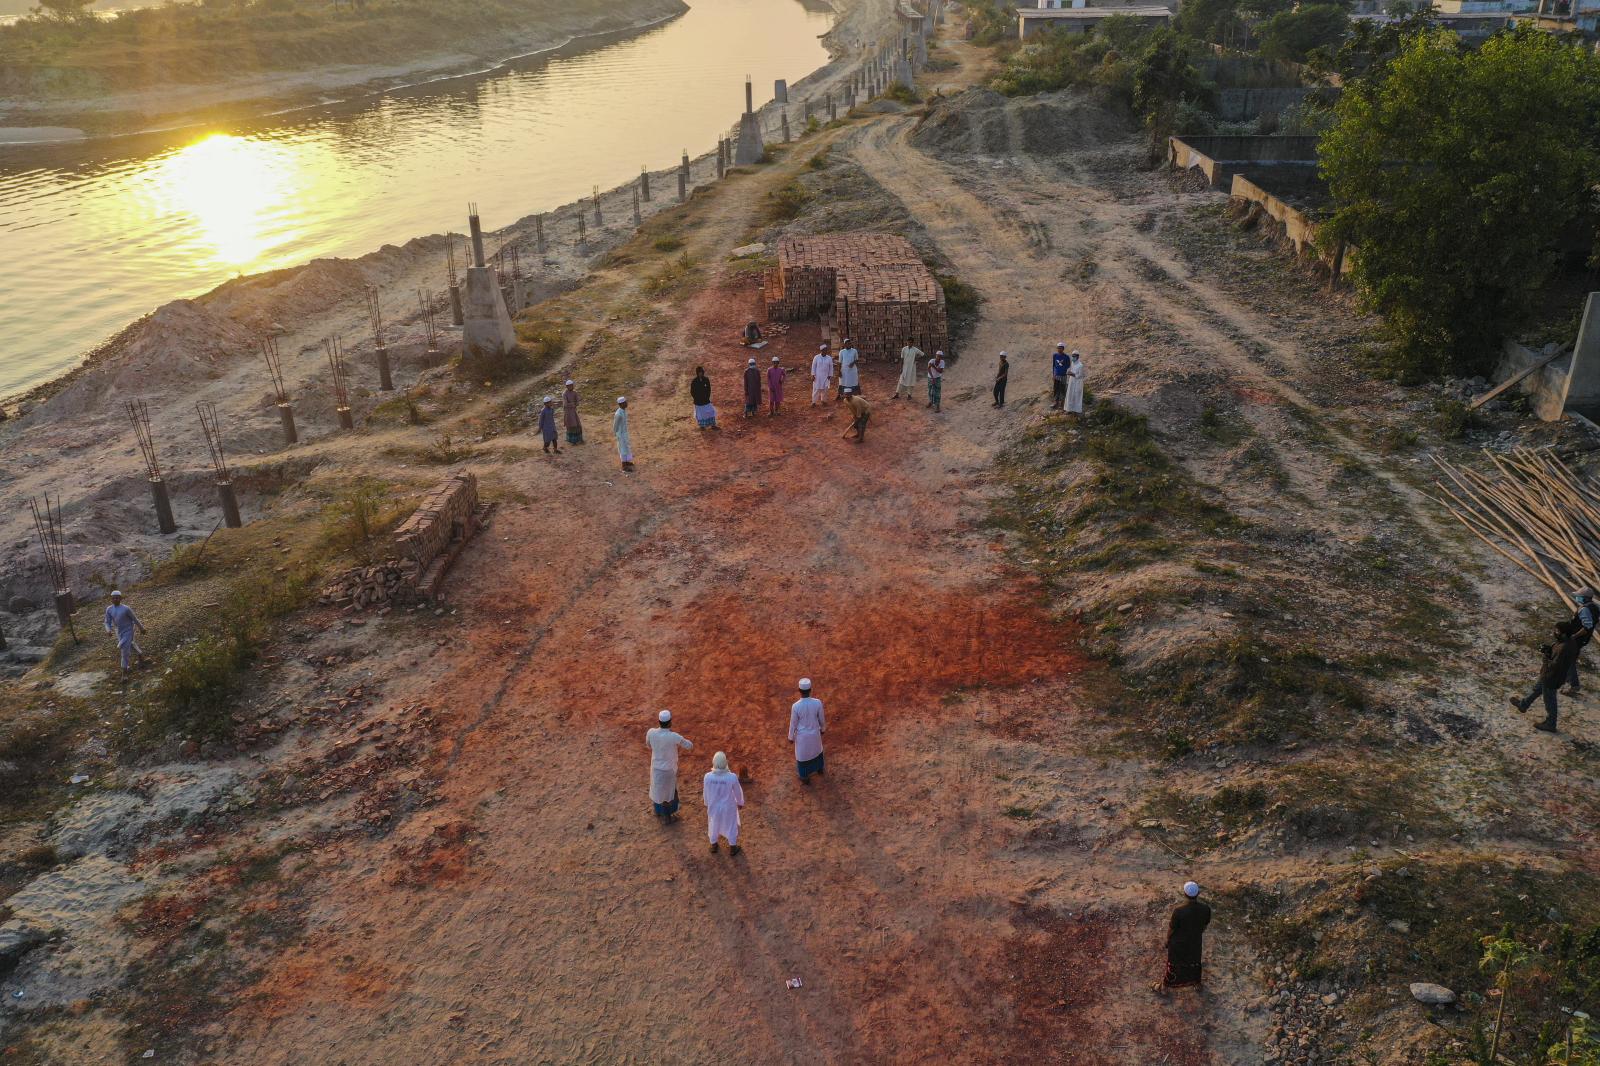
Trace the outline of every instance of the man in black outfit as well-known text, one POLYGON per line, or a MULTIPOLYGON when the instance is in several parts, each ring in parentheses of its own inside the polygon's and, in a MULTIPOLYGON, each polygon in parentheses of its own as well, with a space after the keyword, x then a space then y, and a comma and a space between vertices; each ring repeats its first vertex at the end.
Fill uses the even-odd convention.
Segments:
POLYGON ((1593 588, 1586 586, 1575 591, 1573 597, 1577 605, 1573 618, 1566 623, 1562 631, 1578 638, 1579 655, 1575 657, 1567 678, 1567 687, 1563 693, 1570 697, 1576 697, 1581 693, 1577 666, 1583 649, 1589 643, 1600 620, 1600 608, 1595 601, 1596 592, 1593 588))
POLYGON ((1568 632, 1569 626, 1564 623, 1556 627, 1554 641, 1541 647, 1544 663, 1538 679, 1529 695, 1523 699, 1511 698, 1511 704, 1519 712, 1527 711, 1535 699, 1542 697, 1547 714, 1545 720, 1536 724, 1535 729, 1552 733, 1557 732, 1558 705, 1557 693, 1562 683, 1567 680, 1581 651, 1587 631, 1579 627, 1578 632, 1568 632))
POLYGON ((1212 913, 1208 905, 1198 900, 1200 886, 1192 881, 1184 883, 1183 890, 1186 901, 1172 911, 1166 944, 1167 952, 1167 964, 1163 980, 1154 988, 1159 993, 1168 988, 1199 986, 1202 982, 1203 934, 1211 919, 1212 913))
POLYGON ((1008 381, 1009 367, 1008 357, 1006 351, 1000 351, 999 356, 999 362, 993 387, 994 407, 1002 409, 1005 405, 1005 398, 1008 381))

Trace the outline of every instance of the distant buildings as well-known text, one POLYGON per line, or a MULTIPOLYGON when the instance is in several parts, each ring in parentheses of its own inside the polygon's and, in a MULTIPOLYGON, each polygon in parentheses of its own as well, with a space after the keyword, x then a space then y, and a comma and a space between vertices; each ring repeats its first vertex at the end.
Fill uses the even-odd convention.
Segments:
POLYGON ((1154 4, 1140 5, 1120 3, 1090 5, 1089 0, 1038 0, 1037 6, 1019 7, 1017 11, 1020 39, 1026 39, 1043 28, 1052 27, 1071 33, 1090 33, 1101 21, 1114 16, 1123 16, 1154 24, 1166 25, 1171 22, 1174 13, 1168 7, 1154 4))

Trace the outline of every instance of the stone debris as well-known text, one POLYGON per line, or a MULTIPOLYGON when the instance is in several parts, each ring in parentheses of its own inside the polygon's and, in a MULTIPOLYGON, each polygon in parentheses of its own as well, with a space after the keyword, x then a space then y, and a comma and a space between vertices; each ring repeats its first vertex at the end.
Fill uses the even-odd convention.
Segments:
POLYGON ((1449 1005, 1455 1003, 1457 997, 1453 991, 1443 986, 1427 982, 1416 982, 1409 985, 1410 994, 1416 1001, 1427 1005, 1438 1006, 1449 1005))
POLYGON ((383 563, 351 569, 324 587, 319 601, 325 605, 349 605, 358 610, 395 604, 406 604, 418 598, 416 582, 421 570, 412 560, 390 560, 383 563))

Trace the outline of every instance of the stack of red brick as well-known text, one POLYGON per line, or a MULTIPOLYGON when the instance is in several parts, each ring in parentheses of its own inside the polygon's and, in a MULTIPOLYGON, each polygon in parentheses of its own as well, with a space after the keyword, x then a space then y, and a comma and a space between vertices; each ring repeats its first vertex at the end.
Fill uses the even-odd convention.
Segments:
POLYGON ((396 544, 403 556, 412 561, 423 571, 458 537, 464 540, 475 530, 478 505, 476 477, 468 471, 445 479, 426 495, 416 510, 396 531, 396 544))
POLYGON ((819 315, 833 307, 843 336, 849 336, 865 358, 896 357, 901 346, 911 342, 928 353, 946 346, 948 330, 943 291, 906 239, 890 234, 856 234, 782 239, 778 247, 778 269, 765 275, 763 292, 768 319, 795 321, 819 315))

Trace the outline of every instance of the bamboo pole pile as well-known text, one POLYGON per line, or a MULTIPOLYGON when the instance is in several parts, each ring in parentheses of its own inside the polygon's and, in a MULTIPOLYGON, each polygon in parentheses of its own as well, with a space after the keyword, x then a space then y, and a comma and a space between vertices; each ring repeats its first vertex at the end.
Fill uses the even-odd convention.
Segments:
POLYGON ((1600 486, 1576 474, 1551 450, 1514 449, 1509 455, 1485 451, 1496 469, 1493 474, 1480 473, 1433 458, 1446 477, 1435 483, 1441 494, 1433 498, 1488 546, 1554 591, 1570 608, 1577 609, 1570 593, 1583 585, 1600 587, 1600 486))

